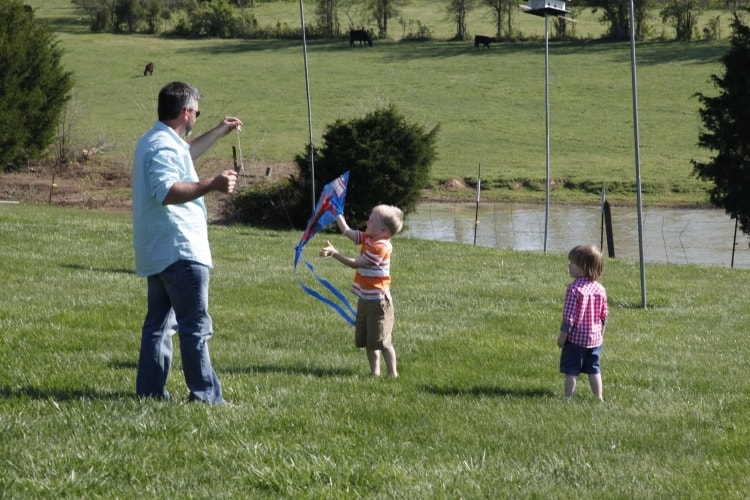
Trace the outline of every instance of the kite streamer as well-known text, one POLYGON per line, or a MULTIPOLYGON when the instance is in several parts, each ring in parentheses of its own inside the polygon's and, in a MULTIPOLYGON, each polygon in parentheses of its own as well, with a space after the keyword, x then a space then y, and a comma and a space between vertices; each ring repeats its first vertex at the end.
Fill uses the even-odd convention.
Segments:
POLYGON ((344 294, 338 290, 329 282, 318 275, 315 271, 313 265, 302 256, 302 251, 305 245, 313 238, 315 234, 329 225, 338 215, 342 214, 344 205, 349 175, 349 170, 324 187, 311 217, 299 243, 295 248, 294 270, 295 275, 300 258, 304 261, 307 267, 319 283, 323 286, 338 299, 339 303, 306 286, 297 277, 297 282, 305 292, 333 308, 346 320, 351 324, 355 324, 356 313, 344 294))

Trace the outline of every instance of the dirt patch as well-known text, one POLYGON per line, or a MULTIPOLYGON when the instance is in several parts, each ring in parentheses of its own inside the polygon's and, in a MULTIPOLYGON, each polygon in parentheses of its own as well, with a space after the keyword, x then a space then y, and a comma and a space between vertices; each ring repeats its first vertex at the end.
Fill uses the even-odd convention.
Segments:
MULTIPOLYGON (((106 159, 100 156, 88 160, 84 163, 72 163, 64 165, 56 165, 52 162, 35 164, 13 173, 0 173, 0 202, 37 203, 76 208, 82 208, 118 212, 131 212, 132 166, 129 162, 106 159)), ((289 177, 297 173, 297 165, 292 162, 280 163, 246 162, 238 184, 239 189, 262 182, 275 182, 289 177)), ((474 189, 459 179, 449 179, 436 182, 436 189, 424 189, 423 201, 450 202, 463 201, 473 198, 474 189)), ((195 164, 200 178, 210 177, 226 169, 233 169, 233 161, 227 160, 202 158, 195 164)), ((210 219, 216 223, 221 220, 226 194, 210 193, 205 197, 210 219)))
MULTIPOLYGON (((42 163, 25 168, 18 172, 0 174, 0 201, 10 202, 39 203, 61 206, 123 212, 128 212, 131 208, 132 168, 130 164, 117 163, 98 160, 84 164, 75 163, 63 165, 56 165, 52 162, 42 163)), ((239 186, 243 187, 260 182, 279 180, 288 177, 296 172, 298 167, 293 163, 245 163, 244 170, 239 179, 239 186)), ((208 177, 224 170, 233 168, 232 161, 210 160, 198 160, 196 168, 200 177, 208 177)), ((211 216, 215 217, 219 213, 224 194, 212 193, 205 198, 211 216)))
POLYGON ((466 184, 462 180, 458 179, 448 179, 439 182, 440 187, 444 189, 453 191, 465 189, 467 188, 466 184))

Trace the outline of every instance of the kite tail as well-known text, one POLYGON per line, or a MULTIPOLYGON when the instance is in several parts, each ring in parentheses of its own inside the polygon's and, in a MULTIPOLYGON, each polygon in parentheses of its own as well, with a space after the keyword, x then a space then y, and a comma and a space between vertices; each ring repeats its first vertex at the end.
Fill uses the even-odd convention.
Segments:
MULTIPOLYGON (((338 290, 329 282, 321 277, 315 272, 312 264, 302 257, 303 260, 318 282, 320 283, 335 296, 338 300, 344 304, 346 310, 341 305, 326 297, 314 290, 306 286, 297 278, 297 281, 301 288, 308 294, 333 308, 343 318, 354 327, 356 320, 356 312, 351 305, 343 293, 338 290)), ((301 248, 297 248, 294 267, 296 272, 297 263, 301 255, 301 248)))
POLYGON ((322 284, 342 302, 346 306, 348 310, 351 314, 351 316, 356 317, 356 311, 352 307, 345 295, 337 289, 328 281, 318 275, 314 270, 313 265, 309 262, 303 257, 307 266, 312 273, 321 284, 322 284))

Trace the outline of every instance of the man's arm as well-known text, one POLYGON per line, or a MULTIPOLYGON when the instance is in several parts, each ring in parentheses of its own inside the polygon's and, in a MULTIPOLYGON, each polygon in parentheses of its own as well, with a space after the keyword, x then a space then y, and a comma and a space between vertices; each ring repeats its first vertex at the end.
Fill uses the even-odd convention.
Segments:
POLYGON ((220 124, 196 138, 187 141, 190 145, 190 154, 193 159, 197 158, 211 147, 217 140, 226 135, 233 130, 242 131, 242 121, 234 117, 226 117, 220 124))
POLYGON ((210 192, 215 191, 226 193, 233 193, 237 174, 232 170, 225 170, 220 174, 212 178, 202 179, 196 182, 178 182, 173 184, 163 201, 161 205, 180 204, 185 203, 196 199, 210 192))

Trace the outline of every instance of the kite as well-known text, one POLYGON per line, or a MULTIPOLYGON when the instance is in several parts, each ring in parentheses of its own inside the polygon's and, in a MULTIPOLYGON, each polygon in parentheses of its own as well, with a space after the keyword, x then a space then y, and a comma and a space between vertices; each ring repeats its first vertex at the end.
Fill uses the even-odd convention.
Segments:
POLYGON ((315 271, 313 265, 302 256, 302 251, 305 245, 313 238, 315 234, 329 225, 338 215, 342 214, 346 194, 349 170, 324 187, 318 200, 316 207, 298 244, 295 248, 294 270, 295 275, 300 257, 316 279, 320 283, 342 303, 340 304, 324 296, 320 293, 306 286, 297 277, 297 282, 305 292, 328 305, 338 312, 341 316, 351 324, 355 324, 356 313, 344 294, 338 290, 329 282, 318 275, 315 271))

